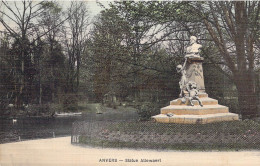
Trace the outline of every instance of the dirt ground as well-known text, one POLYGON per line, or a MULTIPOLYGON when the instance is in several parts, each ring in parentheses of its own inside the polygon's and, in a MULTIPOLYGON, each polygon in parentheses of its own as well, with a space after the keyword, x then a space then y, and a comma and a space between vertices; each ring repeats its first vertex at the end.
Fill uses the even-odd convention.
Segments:
POLYGON ((104 148, 106 149, 86 147, 71 145, 71 137, 60 137, 62 138, 44 139, 18 142, 12 143, 0 144, 0 165, 3 166, 15 165, 24 166, 36 166, 40 165, 45 166, 45 165, 66 166, 76 165, 81 166, 114 166, 118 165, 123 166, 161 166, 159 165, 168 166, 196 166, 209 166, 207 165, 216 166, 243 166, 245 165, 256 166, 260 165, 260 151, 251 151, 229 152, 199 152, 177 151, 138 150, 128 149, 116 149, 104 148))

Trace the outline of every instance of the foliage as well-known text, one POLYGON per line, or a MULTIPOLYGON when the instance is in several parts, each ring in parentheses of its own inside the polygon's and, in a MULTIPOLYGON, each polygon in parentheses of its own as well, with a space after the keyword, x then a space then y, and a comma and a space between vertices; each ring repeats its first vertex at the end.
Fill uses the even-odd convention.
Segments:
POLYGON ((152 116, 159 114, 160 112, 161 105, 157 103, 153 103, 149 102, 148 103, 144 103, 140 106, 137 107, 137 112, 139 116, 139 121, 145 121, 150 120, 152 116))
POLYGON ((73 94, 68 94, 68 93, 64 95, 63 98, 63 108, 65 112, 73 112, 78 110, 78 99, 76 95, 72 93, 73 94))
MULTIPOLYGON (((111 8, 104 11, 101 14, 96 20, 94 24, 95 25, 91 37, 92 40, 90 44, 89 60, 93 62, 93 69, 94 67, 93 76, 94 86, 93 88, 98 101, 102 101, 104 95, 110 92, 115 92, 117 97, 122 100, 125 100, 127 96, 134 96, 134 98, 139 98, 142 92, 142 91, 151 90, 151 94, 153 89, 158 89, 165 88, 162 86, 173 87, 172 84, 165 80, 170 74, 175 72, 175 68, 176 62, 180 61, 164 49, 160 44, 152 43, 154 44, 142 43, 142 40, 147 40, 148 34, 152 29, 152 25, 150 21, 141 16, 137 18, 137 15, 133 18, 127 14, 117 8, 113 6, 111 8), (135 23, 135 19, 139 20, 135 23)), ((169 79, 174 80, 177 75, 175 75, 169 79)), ((174 43, 177 46, 181 46, 180 44, 174 43)))

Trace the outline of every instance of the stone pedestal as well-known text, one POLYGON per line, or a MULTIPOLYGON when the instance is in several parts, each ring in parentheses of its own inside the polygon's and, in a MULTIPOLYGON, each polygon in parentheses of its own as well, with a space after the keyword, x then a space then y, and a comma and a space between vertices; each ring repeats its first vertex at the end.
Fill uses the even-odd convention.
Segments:
MULTIPOLYGON (((161 123, 170 123, 193 124, 203 124, 215 122, 239 120, 239 116, 233 113, 229 113, 229 108, 223 105, 219 105, 217 100, 208 97, 208 95, 205 91, 203 71, 202 66, 203 58, 199 57, 194 58, 188 58, 185 70, 186 70, 186 74, 187 82, 192 81, 197 83, 199 91, 199 98, 203 105, 203 107, 200 106, 197 100, 193 100, 194 106, 191 106, 189 100, 186 100, 186 102, 182 102, 181 98, 171 101, 169 106, 161 108, 161 114, 152 117, 153 121, 161 123)), ((188 92, 184 90, 185 97, 189 97, 188 92)))
POLYGON ((197 84, 198 88, 201 93, 205 93, 204 77, 203 73, 203 69, 202 64, 204 60, 204 58, 200 57, 189 57, 191 58, 187 58, 186 68, 185 66, 186 73, 187 83, 190 81, 198 83, 197 84))
POLYGON ((187 100, 185 103, 182 103, 181 98, 171 101, 169 106, 162 108, 161 109, 161 114, 152 117, 152 118, 155 122, 164 123, 171 123, 192 124, 203 124, 215 122, 239 120, 239 119, 238 115, 233 113, 229 113, 229 108, 225 106, 221 105, 219 105, 217 100, 207 97, 209 96, 205 93, 201 93, 199 96, 201 101, 203 105, 203 108, 199 105, 198 101, 193 101, 194 105, 195 106, 190 106, 190 104, 187 100), (174 116, 167 116, 167 114, 170 115, 172 114, 174 116))

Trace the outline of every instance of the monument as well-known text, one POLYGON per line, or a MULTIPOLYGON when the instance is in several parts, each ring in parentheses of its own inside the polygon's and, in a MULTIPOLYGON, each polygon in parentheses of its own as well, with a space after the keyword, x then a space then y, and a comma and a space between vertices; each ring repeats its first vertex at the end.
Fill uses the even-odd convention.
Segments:
POLYGON ((214 99, 209 97, 205 90, 203 71, 202 65, 204 58, 200 56, 200 50, 202 45, 198 44, 196 36, 190 36, 190 46, 187 47, 186 52, 184 64, 176 67, 177 72, 181 73, 181 79, 179 83, 180 91, 179 98, 170 102, 170 105, 161 109, 161 114, 152 117, 153 121, 161 123, 171 123, 194 124, 203 124, 215 122, 226 121, 231 121, 240 119, 238 115, 230 112, 228 107, 218 104, 218 101, 214 99))

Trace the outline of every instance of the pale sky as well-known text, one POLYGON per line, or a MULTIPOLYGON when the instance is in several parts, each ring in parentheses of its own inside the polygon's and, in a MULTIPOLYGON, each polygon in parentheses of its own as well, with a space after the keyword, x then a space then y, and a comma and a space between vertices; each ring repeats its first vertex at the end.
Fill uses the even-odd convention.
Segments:
MULTIPOLYGON (((89 10, 90 11, 92 16, 94 16, 98 14, 102 9, 100 6, 98 6, 96 2, 97 2, 97 1, 101 3, 106 7, 108 7, 109 2, 113 2, 110 0, 111 1, 107 0, 82 0, 80 1, 85 1, 89 4, 87 5, 89 10)), ((65 7, 63 8, 67 8, 69 5, 71 0, 57 0, 55 1, 60 2, 61 5, 65 7)))
MULTIPOLYGON (((102 9, 96 2, 97 0, 82 0, 87 2, 87 6, 90 12, 90 15, 92 18, 98 14, 99 14, 102 9)), ((55 1, 59 2, 63 9, 64 10, 69 7, 70 1, 71 0, 57 0, 55 1)), ((113 1, 110 0, 98 0, 101 3, 106 7, 108 7, 109 3, 113 1)), ((0 24, 0 30, 3 30, 4 29, 1 23, 0 24)), ((0 8, 0 10, 3 10, 3 8, 0 8)), ((7 0, 11 2, 13 1, 7 0)), ((35 0, 33 1, 37 1, 39 0, 35 0)), ((20 0, 15 0, 18 1, 20 0)), ((11 21, 10 23, 12 23, 11 21)))

